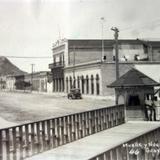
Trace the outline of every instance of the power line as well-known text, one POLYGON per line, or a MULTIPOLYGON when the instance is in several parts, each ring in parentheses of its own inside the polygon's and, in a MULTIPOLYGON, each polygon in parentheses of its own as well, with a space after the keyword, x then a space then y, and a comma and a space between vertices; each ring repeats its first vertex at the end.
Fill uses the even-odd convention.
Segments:
POLYGON ((53 57, 46 57, 44 56, 40 57, 42 56, 38 57, 34 57, 20 56, 5 56, 3 57, 12 58, 23 58, 27 59, 25 58, 32 59, 48 59, 53 57))

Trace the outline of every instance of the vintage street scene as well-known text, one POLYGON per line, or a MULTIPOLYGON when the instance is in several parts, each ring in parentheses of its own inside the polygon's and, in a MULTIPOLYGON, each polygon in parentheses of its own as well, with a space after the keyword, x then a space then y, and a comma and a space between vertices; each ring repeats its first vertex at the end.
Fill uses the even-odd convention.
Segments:
POLYGON ((160 13, 159 8, 160 4, 159 0, 83 0, 0 0, 0 88, 0 160, 160 160, 160 33, 160 13))

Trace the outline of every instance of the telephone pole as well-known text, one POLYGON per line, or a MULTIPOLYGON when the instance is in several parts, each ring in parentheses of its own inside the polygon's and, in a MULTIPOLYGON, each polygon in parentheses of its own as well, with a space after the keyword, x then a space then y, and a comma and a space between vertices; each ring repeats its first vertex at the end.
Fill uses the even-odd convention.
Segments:
POLYGON ((99 20, 101 20, 102 30, 101 34, 102 42, 102 49, 101 58, 101 62, 103 62, 104 58, 103 60, 104 56, 104 35, 103 37, 104 33, 104 21, 105 21, 104 17, 100 17, 102 18, 99 20))
POLYGON ((75 88, 75 47, 74 45, 73 52, 73 88, 75 88))
POLYGON ((116 81, 119 77, 119 59, 118 46, 118 39, 119 33, 118 35, 119 31, 118 28, 114 27, 112 27, 111 30, 114 31, 115 45, 115 56, 116 70, 116 81))
POLYGON ((36 64, 31 64, 31 92, 33 89, 33 69, 35 65, 36 64))

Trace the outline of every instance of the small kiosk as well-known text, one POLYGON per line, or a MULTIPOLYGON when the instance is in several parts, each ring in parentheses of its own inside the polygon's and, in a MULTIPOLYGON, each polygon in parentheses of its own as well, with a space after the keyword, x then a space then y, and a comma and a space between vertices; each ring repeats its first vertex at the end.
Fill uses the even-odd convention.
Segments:
POLYGON ((146 120, 146 114, 145 99, 151 95, 151 96, 154 95, 154 87, 156 86, 160 86, 160 84, 155 81, 141 72, 137 70, 134 68, 133 68, 130 70, 119 78, 119 79, 115 81, 108 86, 106 87, 115 88, 116 101, 119 105, 120 101, 120 99, 123 100, 125 107, 126 121, 129 120, 146 120))

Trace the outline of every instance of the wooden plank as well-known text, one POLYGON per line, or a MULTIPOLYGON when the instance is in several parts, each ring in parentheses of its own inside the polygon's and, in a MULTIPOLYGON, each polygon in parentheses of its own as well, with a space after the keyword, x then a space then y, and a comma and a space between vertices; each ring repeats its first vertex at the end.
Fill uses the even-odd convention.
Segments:
POLYGON ((2 134, 2 130, 0 130, 0 160, 3 160, 3 145, 2 138, 3 140, 2 134))
POLYGON ((20 126, 19 129, 19 148, 20 156, 20 160, 23 160, 23 134, 22 127, 24 126, 20 126))
POLYGON ((35 153, 35 138, 34 127, 34 123, 32 123, 31 126, 30 136, 31 138, 30 137, 31 141, 31 150, 33 156, 35 153))
POLYGON ((52 144, 53 148, 56 147, 56 139, 55 126, 55 119, 52 119, 52 144))
POLYGON ((51 125, 50 124, 50 120, 47 120, 46 123, 47 123, 46 127, 47 127, 46 137, 47 145, 47 149, 48 151, 51 147, 51 138, 50 131, 51 125))
POLYGON ((75 136, 76 132, 75 134, 76 130, 76 126, 75 119, 75 115, 72 115, 72 124, 71 122, 72 126, 72 141, 75 141, 76 139, 76 134, 75 136))
POLYGON ((37 137, 36 142, 37 140, 36 145, 37 149, 37 153, 40 153, 41 149, 40 135, 40 122, 37 122, 36 125, 36 135, 37 137))
POLYGON ((7 160, 10 160, 10 144, 9 140, 10 142, 9 135, 9 129, 7 129, 5 130, 6 138, 6 154, 7 158, 6 156, 7 160))
POLYGON ((17 158, 17 152, 16 139, 16 127, 12 128, 12 135, 13 141, 12 139, 13 145, 13 160, 16 160, 17 158))
POLYGON ((60 144, 60 121, 58 117, 56 120, 56 130, 57 134, 56 132, 57 145, 58 147, 60 144))
POLYGON ((72 117, 71 116, 67 116, 67 123, 68 127, 66 128, 68 128, 67 133, 69 142, 72 142, 72 117))
POLYGON ((64 143, 64 117, 62 117, 61 120, 61 145, 65 144, 64 143))
POLYGON ((42 126, 41 131, 42 135, 41 133, 42 139, 42 145, 43 143, 42 147, 43 145, 42 150, 43 151, 47 150, 46 149, 46 145, 45 136, 45 129, 46 125, 45 127, 45 121, 42 121, 41 124, 41 128, 42 126))
POLYGON ((29 147, 30 149, 29 142, 29 127, 28 129, 29 125, 27 123, 25 126, 25 150, 24 148, 25 152, 25 157, 29 157, 30 153, 29 155, 29 147))

